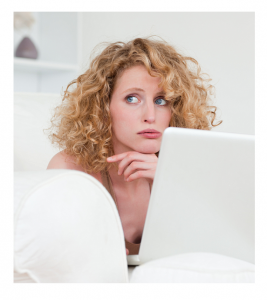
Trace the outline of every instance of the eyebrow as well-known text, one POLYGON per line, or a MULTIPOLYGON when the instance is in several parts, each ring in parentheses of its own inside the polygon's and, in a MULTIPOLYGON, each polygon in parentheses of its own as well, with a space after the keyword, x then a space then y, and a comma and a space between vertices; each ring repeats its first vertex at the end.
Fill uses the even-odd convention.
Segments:
MULTIPOLYGON (((143 89, 135 87, 128 89, 123 92, 123 94, 128 92, 135 91, 140 91, 145 92, 143 89)), ((159 95, 163 95, 167 94, 163 91, 161 91, 155 94, 157 95, 155 96, 159 95)))

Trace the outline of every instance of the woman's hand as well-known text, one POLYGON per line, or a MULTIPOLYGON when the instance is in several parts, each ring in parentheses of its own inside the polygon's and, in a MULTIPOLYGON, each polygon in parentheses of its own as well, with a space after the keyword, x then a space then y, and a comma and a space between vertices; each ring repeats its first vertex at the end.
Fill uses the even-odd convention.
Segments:
POLYGON ((147 178, 152 184, 155 175, 158 158, 155 154, 144 154, 134 151, 126 152, 106 158, 108 162, 113 162, 120 161, 118 168, 118 175, 124 174, 124 179, 129 182, 135 180, 139 178, 147 178))

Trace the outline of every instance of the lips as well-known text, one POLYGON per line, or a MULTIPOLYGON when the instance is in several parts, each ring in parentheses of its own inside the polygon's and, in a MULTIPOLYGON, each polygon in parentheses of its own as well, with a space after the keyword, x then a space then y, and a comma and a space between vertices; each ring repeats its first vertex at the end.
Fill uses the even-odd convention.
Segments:
POLYGON ((153 129, 145 129, 145 130, 138 132, 138 134, 146 138, 152 139, 159 138, 161 135, 161 133, 153 129))
POLYGON ((138 132, 138 134, 149 133, 161 133, 153 129, 145 129, 145 130, 138 132))

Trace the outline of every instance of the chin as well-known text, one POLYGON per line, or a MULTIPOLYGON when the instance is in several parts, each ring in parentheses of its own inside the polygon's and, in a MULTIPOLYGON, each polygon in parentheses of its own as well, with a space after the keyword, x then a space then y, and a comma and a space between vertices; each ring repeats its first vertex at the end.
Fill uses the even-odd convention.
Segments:
POLYGON ((143 145, 145 146, 136 147, 137 149, 135 151, 146 154, 152 154, 156 153, 160 150, 160 146, 156 145, 143 145))

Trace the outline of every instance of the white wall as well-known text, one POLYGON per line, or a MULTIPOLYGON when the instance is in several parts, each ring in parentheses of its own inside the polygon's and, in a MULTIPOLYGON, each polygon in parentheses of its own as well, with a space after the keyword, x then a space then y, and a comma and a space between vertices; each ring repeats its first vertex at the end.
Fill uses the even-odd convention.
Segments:
POLYGON ((82 14, 82 60, 83 70, 88 67, 89 57, 92 50, 98 43, 103 42, 128 41, 136 37, 143 37, 153 34, 158 35, 174 46, 184 54, 191 56, 198 60, 203 71, 209 74, 216 89, 216 105, 220 110, 220 115, 224 122, 214 130, 218 131, 248 134, 254 134, 255 126, 255 119, 254 115, 255 109, 255 76, 254 72, 255 56, 255 41, 254 24, 255 14, 251 12, 240 13, 232 12, 207 12, 167 12, 162 13, 144 12, 139 13, 127 12, 91 12, 82 14))

